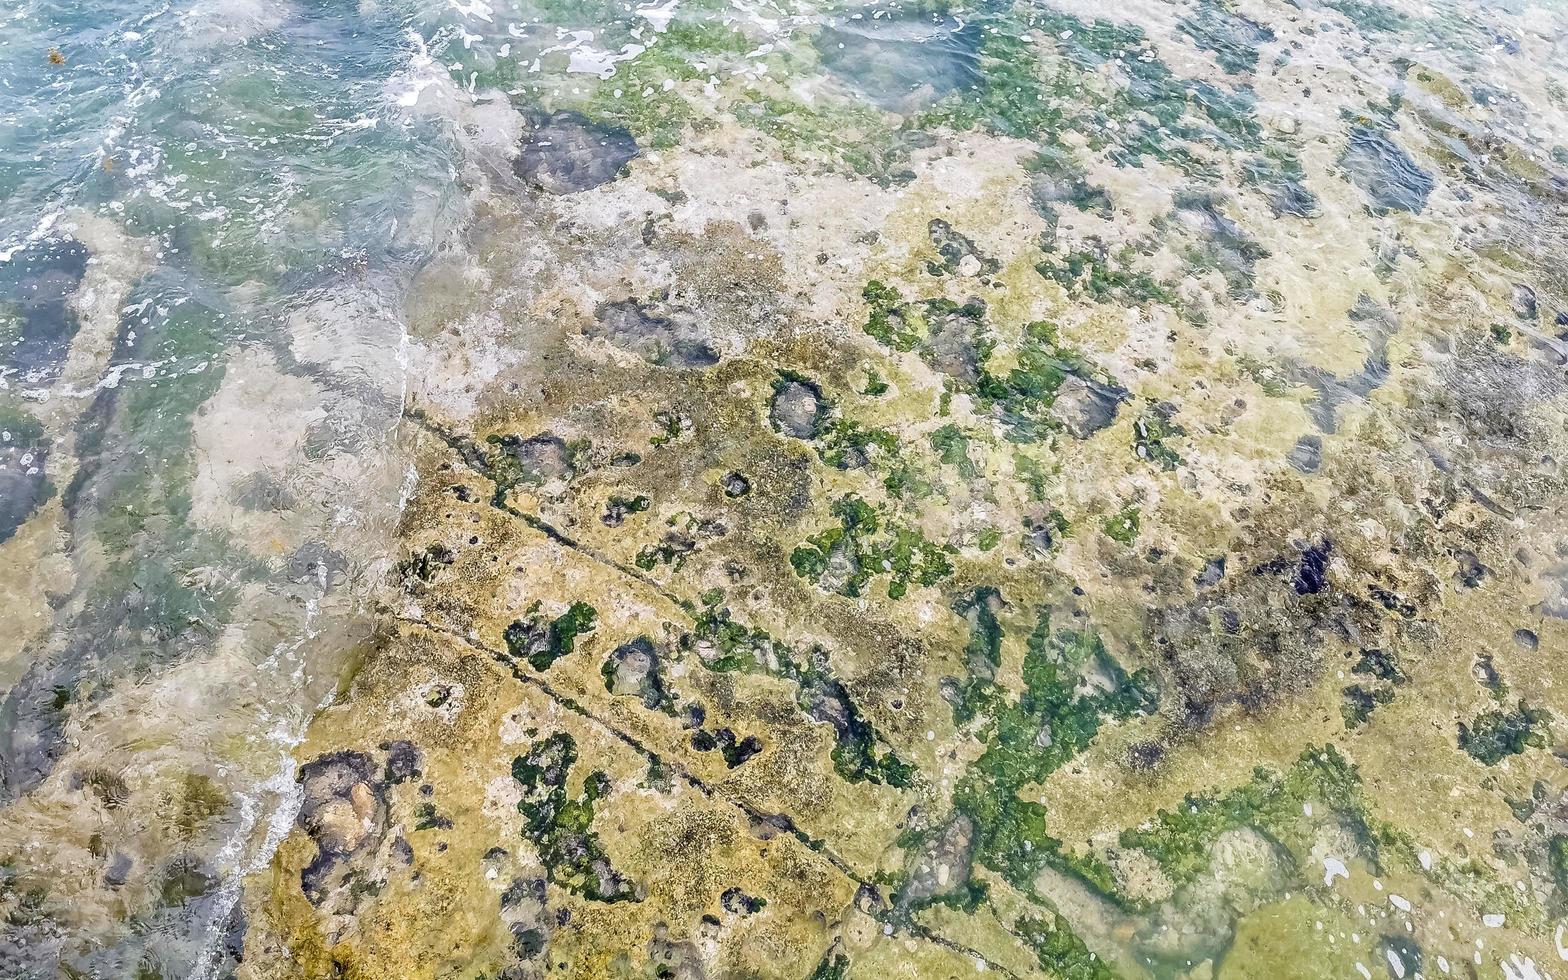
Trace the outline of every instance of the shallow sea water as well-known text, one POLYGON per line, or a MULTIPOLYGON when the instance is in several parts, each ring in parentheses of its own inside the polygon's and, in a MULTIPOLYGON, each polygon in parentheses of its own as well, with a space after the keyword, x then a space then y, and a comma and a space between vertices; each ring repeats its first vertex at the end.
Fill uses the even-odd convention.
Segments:
POLYGON ((1568 15, 1559 4, 1271 0, 831 3, 547 0, 15 0, 0 16, 0 976, 29 977, 1191 978, 1568 976, 1568 503, 1568 213, 1568 15))

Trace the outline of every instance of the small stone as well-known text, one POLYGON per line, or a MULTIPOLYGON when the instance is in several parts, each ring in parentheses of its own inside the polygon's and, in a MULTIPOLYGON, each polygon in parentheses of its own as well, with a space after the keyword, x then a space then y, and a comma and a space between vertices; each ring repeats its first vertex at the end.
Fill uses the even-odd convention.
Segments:
POLYGON ((126 883, 129 877, 133 864, 132 857, 116 851, 110 859, 109 866, 103 877, 104 883, 110 887, 118 888, 126 883))
POLYGON ((721 477, 721 486, 727 497, 734 498, 739 498, 748 494, 752 488, 748 479, 742 474, 736 471, 732 471, 721 477))
POLYGON ((1311 474, 1317 472, 1321 464, 1322 440, 1318 435, 1306 435, 1297 440, 1287 456, 1287 460, 1293 468, 1305 474, 1311 474))

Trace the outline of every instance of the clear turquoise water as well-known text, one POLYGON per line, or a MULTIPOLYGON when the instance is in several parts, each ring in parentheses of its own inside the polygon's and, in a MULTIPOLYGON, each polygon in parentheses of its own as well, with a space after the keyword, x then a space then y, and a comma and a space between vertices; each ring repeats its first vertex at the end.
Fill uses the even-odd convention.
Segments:
MULTIPOLYGON (((268 850, 267 819, 288 804, 288 747, 334 673, 304 646, 320 624, 319 605, 340 589, 349 561, 323 547, 260 563, 189 519, 193 410, 213 393, 230 360, 249 350, 288 358, 287 322, 296 311, 350 291, 378 315, 365 318, 357 342, 368 351, 398 349, 404 289, 463 207, 446 119, 404 112, 397 104, 426 38, 441 30, 447 11, 430 3, 21 2, 0 15, 0 254, 1 388, 7 429, 33 446, 0 462, 0 530, 7 539, 36 508, 58 504, 72 580, 50 597, 55 623, 5 668, 7 692, 0 713, 0 797, 11 803, 49 779, 90 721, 137 687, 205 656, 234 621, 241 594, 269 598, 240 615, 260 709, 246 712, 220 698, 200 704, 196 713, 233 714, 214 729, 256 743, 256 764, 229 773, 219 744, 190 746, 186 764, 244 802, 185 843, 188 853, 159 870, 176 900, 139 917, 117 945, 97 949, 47 924, 20 930, 0 958, 0 974, 32 975, 57 959, 103 975, 127 975, 140 964, 174 976, 218 970, 237 890, 214 885, 268 850), (113 328, 112 350, 81 385, 64 385, 67 351, 83 323, 63 297, 115 260, 81 229, 96 216, 121 229, 120 246, 142 257, 113 328), (31 419, 54 414, 54 424, 40 437, 31 419), (270 769, 278 776, 276 790, 263 790, 270 769)), ((397 416, 396 380, 325 371, 322 384, 344 393, 325 424, 321 454, 388 437, 397 416)))

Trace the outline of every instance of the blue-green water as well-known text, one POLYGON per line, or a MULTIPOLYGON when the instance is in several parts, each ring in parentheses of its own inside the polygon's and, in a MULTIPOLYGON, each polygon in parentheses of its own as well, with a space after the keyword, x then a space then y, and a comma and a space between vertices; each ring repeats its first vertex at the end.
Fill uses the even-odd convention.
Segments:
MULTIPOLYGON (((42 508, 59 507, 57 552, 72 568, 46 600, 52 623, 5 665, 0 791, 8 803, 35 792, 82 740, 124 737, 110 704, 164 673, 209 657, 225 631, 239 631, 235 684, 251 678, 259 711, 219 696, 188 706, 214 725, 185 728, 177 717, 165 718, 175 738, 252 740, 255 762, 227 769, 235 750, 216 741, 187 746, 173 767, 241 803, 179 843, 158 872, 176 900, 141 915, 104 948, 43 924, 20 928, 0 972, 31 975, 57 960, 103 976, 129 975, 138 965, 174 976, 218 970, 237 893, 232 880, 254 854, 266 858, 268 819, 288 804, 288 750, 341 660, 341 649, 319 659, 309 644, 336 592, 358 591, 356 562, 318 542, 267 561, 230 544, 221 527, 201 526, 191 517, 192 415, 244 351, 264 351, 314 372, 336 397, 317 434, 320 454, 371 452, 396 425, 402 381, 377 354, 399 350, 407 283, 464 209, 447 119, 409 113, 398 98, 429 79, 425 38, 441 31, 446 13, 438 3, 56 3, 27 0, 0 13, 0 143, 0 402, 9 437, 33 450, 7 458, 0 479, 5 539, 42 508), (317 324, 347 356, 329 366, 299 364, 290 354, 289 318, 324 303, 342 315, 317 324), (109 325, 88 323, 66 300, 95 275, 93 288, 116 295, 109 325), (107 331, 100 358, 67 377, 67 351, 81 330, 107 331), (270 769, 282 782, 264 792, 270 769)), ((111 866, 147 859, 128 846, 107 856, 111 866)), ((395 514, 396 485, 379 490, 384 514, 395 514)), ((108 767, 131 767, 137 751, 128 747, 108 767)))

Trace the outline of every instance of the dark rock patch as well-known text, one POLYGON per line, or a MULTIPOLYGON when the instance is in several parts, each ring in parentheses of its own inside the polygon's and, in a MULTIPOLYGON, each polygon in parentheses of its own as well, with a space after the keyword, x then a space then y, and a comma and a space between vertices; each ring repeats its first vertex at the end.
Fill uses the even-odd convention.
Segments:
POLYGON ((110 856, 108 865, 103 876, 103 880, 106 885, 113 888, 121 887, 127 883, 133 866, 133 859, 128 855, 120 852, 116 852, 110 856))
POLYGON ((1321 463, 1322 439, 1315 435, 1307 435, 1300 437, 1287 455, 1287 460, 1292 467, 1305 474, 1317 473, 1321 463))
POLYGON ((1455 578, 1462 587, 1471 589, 1479 587, 1484 579, 1493 571, 1482 562, 1475 553, 1464 549, 1456 549, 1451 553, 1456 563, 1455 578))
POLYGON ((982 300, 971 299, 963 306, 951 309, 939 309, 933 304, 927 304, 928 336, 922 352, 929 364, 936 370, 969 385, 975 385, 981 377, 982 357, 980 353, 984 315, 986 307, 982 300))
POLYGON ((0 364, 12 368, 33 385, 44 383, 57 376, 79 324, 68 302, 84 277, 89 255, 84 245, 72 239, 47 239, 28 245, 0 267, 0 325, 9 306, 20 321, 11 346, 0 348, 0 364))
POLYGON ((1193 13, 1180 21, 1180 27, 1198 47, 1212 52, 1222 70, 1233 75, 1253 71, 1258 61, 1260 47, 1275 40, 1275 34, 1271 29, 1233 11, 1221 3, 1199 3, 1193 13))
POLYGON ((1187 240, 1185 251, 1189 260, 1200 267, 1220 272, 1232 293, 1240 295, 1249 291, 1254 281, 1256 262, 1270 254, 1221 209, 1225 199, 1221 195, 1207 191, 1185 191, 1175 194, 1173 222, 1187 240))
POLYGON ((1419 167, 1409 155, 1383 131, 1364 125, 1351 128, 1347 146, 1340 159, 1340 165, 1366 198, 1368 207, 1374 214, 1384 214, 1392 211, 1421 212, 1435 186, 1434 178, 1419 167))
POLYGON ((763 750, 763 745, 760 739, 752 735, 738 737, 732 729, 725 727, 713 731, 699 730, 692 736, 691 743, 694 749, 701 752, 719 751, 729 769, 738 768, 763 750))
POLYGON ((53 495, 54 489, 45 472, 49 451, 47 441, 42 438, 24 440, 16 438, 19 434, 6 430, 0 437, 11 436, 8 440, 0 441, 0 543, 10 539, 22 525, 53 495))
POLYGON ((1210 557, 1205 563, 1204 567, 1194 579, 1194 585, 1199 589, 1209 588, 1219 584, 1226 574, 1226 556, 1210 557))
POLYGON ((64 750, 64 728, 74 696, 74 686, 88 654, 86 648, 74 647, 72 658, 59 660, 41 659, 35 662, 0 702, 0 800, 12 800, 36 786, 51 772, 64 750))
POLYGON ((746 915, 755 914, 768 904, 765 899, 750 896, 738 887, 730 887, 720 897, 720 905, 726 912, 739 915, 746 915))
POLYGON ((673 709, 670 696, 662 679, 660 659, 656 647, 648 637, 642 636, 618 647, 611 652, 602 669, 607 691, 614 695, 638 697, 649 710, 673 709))
POLYGON ((721 480, 721 486, 726 496, 732 498, 739 498, 747 495, 751 489, 750 481, 742 474, 731 470, 721 480))
POLYGON ((1332 549, 1332 544, 1326 541, 1320 544, 1315 544, 1304 549, 1293 581, 1294 590, 1300 595, 1315 594, 1323 591, 1327 584, 1326 574, 1329 555, 1332 549))
POLYGON ((941 263, 931 263, 928 267, 933 274, 992 275, 1000 271, 1001 265, 999 261, 981 254, 971 239, 955 230, 950 223, 941 219, 932 219, 928 225, 928 237, 941 258, 941 263))
POLYGON ((311 541, 304 544, 289 557, 286 570, 289 580, 295 582, 317 582, 328 588, 340 583, 350 570, 349 560, 344 554, 319 541, 311 541))
POLYGON ((608 527, 621 527, 629 515, 644 512, 651 506, 651 499, 643 494, 628 498, 618 495, 613 495, 607 500, 605 512, 600 516, 601 523, 608 527))
POLYGON ((499 443, 502 453, 507 457, 517 481, 537 485, 558 480, 569 481, 577 474, 576 464, 569 446, 564 440, 552 433, 546 432, 527 438, 508 435, 500 438, 499 443))
POLYGON ((595 188, 616 179, 631 160, 638 156, 639 150, 635 140, 627 130, 598 124, 575 112, 557 112, 536 121, 524 138, 520 152, 514 163, 514 173, 548 193, 559 195, 571 194, 595 188))
POLYGON ((1070 434, 1079 439, 1085 439, 1114 423, 1119 404, 1128 397, 1127 389, 1076 375, 1069 375, 1058 389, 1050 410, 1052 414, 1070 434))
POLYGON ((162 869, 158 883, 159 902, 165 907, 176 907, 183 906, 211 892, 218 885, 218 878, 197 857, 187 855, 173 858, 162 869))
POLYGON ((373 759, 367 754, 354 751, 342 751, 325 755, 301 768, 298 778, 302 791, 302 803, 295 822, 313 839, 319 854, 301 873, 301 884, 307 898, 319 905, 327 895, 329 878, 337 865, 345 861, 378 838, 385 819, 385 806, 373 759))
POLYGON ((1322 214, 1319 200, 1316 195, 1299 181, 1288 179, 1278 179, 1269 183, 1266 196, 1271 209, 1276 216, 1287 215, 1307 219, 1316 218, 1322 214))
POLYGON ((404 739, 383 743, 378 747, 387 753, 383 776, 384 783, 394 785, 419 778, 422 774, 423 755, 416 746, 404 739))
POLYGON ((644 975, 669 980, 707 980, 702 954, 694 943, 673 941, 668 937, 668 927, 661 923, 657 927, 647 946, 648 962, 644 975))
POLYGON ((637 300, 629 298, 621 301, 602 303, 595 311, 596 323, 589 331, 589 335, 603 338, 616 347, 634 354, 653 364, 686 368, 707 368, 719 363, 719 353, 705 337, 695 319, 683 313, 664 315, 653 312, 637 300))

